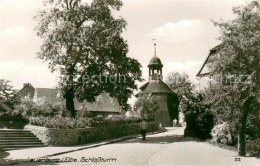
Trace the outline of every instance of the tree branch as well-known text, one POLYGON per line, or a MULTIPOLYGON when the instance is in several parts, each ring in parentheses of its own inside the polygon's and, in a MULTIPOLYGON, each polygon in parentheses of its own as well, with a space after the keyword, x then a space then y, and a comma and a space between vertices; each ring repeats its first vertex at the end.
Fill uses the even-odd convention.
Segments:
POLYGON ((68 1, 69 0, 65 0, 67 10, 69 10, 68 1))

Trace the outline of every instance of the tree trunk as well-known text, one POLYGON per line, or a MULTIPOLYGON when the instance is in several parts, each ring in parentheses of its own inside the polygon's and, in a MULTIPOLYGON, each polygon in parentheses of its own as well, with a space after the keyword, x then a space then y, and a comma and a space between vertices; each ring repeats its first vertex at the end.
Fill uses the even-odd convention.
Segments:
POLYGON ((243 107, 243 114, 241 118, 241 127, 239 132, 238 141, 238 155, 241 156, 245 156, 246 154, 246 142, 245 137, 246 127, 246 123, 250 107, 251 99, 252 98, 248 99, 245 103, 243 107))
POLYGON ((245 138, 245 127, 243 126, 246 126, 242 124, 242 126, 239 133, 238 142, 238 155, 240 156, 244 156, 246 155, 246 151, 245 149, 246 145, 245 138))
POLYGON ((71 117, 75 118, 76 114, 76 112, 74 104, 74 93, 73 88, 70 88, 66 93, 65 97, 66 99, 66 106, 67 110, 71 113, 71 117))

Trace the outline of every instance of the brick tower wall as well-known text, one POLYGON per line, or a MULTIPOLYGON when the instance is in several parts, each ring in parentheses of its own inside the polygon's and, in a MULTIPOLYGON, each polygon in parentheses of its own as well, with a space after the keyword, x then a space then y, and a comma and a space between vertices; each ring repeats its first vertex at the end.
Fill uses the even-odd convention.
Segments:
POLYGON ((172 122, 171 122, 168 110, 167 101, 168 95, 166 94, 153 94, 159 97, 158 102, 158 107, 159 107, 155 114, 155 120, 156 124, 160 125, 161 122, 162 126, 163 127, 172 127, 172 122))

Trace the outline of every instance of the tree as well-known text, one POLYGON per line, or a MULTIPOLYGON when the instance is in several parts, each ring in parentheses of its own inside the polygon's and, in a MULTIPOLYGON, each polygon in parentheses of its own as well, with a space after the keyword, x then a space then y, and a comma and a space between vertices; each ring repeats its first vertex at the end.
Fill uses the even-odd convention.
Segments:
POLYGON ((10 85, 10 81, 2 79, 0 79, 0 102, 10 107, 11 108, 13 108, 13 98, 17 91, 12 88, 14 87, 10 85))
POLYGON ((39 21, 36 27, 37 35, 44 39, 40 50, 37 54, 40 59, 47 61, 52 72, 59 71, 61 76, 59 83, 59 87, 66 101, 66 108, 71 112, 71 116, 75 118, 76 112, 74 106, 74 97, 80 101, 87 100, 90 102, 95 102, 95 97, 104 92, 109 93, 111 97, 116 97, 124 110, 128 107, 127 101, 133 92, 137 87, 133 78, 135 76, 136 80, 141 80, 141 75, 140 64, 137 60, 127 57, 128 47, 127 42, 123 39, 121 35, 126 26, 126 22, 122 17, 114 18, 112 12, 120 10, 122 3, 120 0, 94 0, 89 4, 80 0, 44 0, 45 8, 38 13, 35 18, 39 21))
POLYGON ((198 137, 204 139, 209 137, 210 136, 210 132, 214 125, 213 116, 214 115, 207 110, 210 108, 209 104, 204 101, 204 94, 197 91, 196 91, 195 87, 191 82, 187 74, 183 73, 182 74, 178 72, 173 72, 168 75, 166 82, 169 86, 177 95, 179 99, 180 104, 179 105, 179 110, 184 114, 186 123, 186 127, 184 133, 185 136, 193 136, 198 137))
POLYGON ((219 57, 215 57, 213 65, 211 66, 213 75, 218 77, 217 84, 211 86, 209 90, 210 94, 207 98, 212 105, 212 109, 215 113, 218 121, 226 121, 235 129, 238 135, 238 154, 245 157, 246 151, 246 135, 252 119, 258 117, 260 113, 259 96, 259 67, 260 47, 259 43, 260 39, 260 6, 258 0, 255 0, 243 6, 233 8, 233 12, 237 17, 230 21, 226 21, 214 22, 214 24, 220 28, 221 35, 219 38, 222 42, 222 46, 219 52, 219 57))
POLYGON ((175 119, 177 120, 177 124, 179 124, 179 108, 178 110, 179 104, 179 100, 177 94, 168 94, 167 99, 167 103, 168 111, 170 118, 171 122, 175 119))
POLYGON ((158 104, 157 104, 159 99, 158 96, 157 96, 150 94, 142 94, 135 103, 133 109, 138 112, 141 116, 142 117, 150 120, 154 120, 155 118, 155 113, 157 109, 158 111, 158 104))
POLYGON ((172 72, 167 76, 166 81, 167 84, 177 95, 180 103, 179 108, 180 106, 180 111, 183 112, 182 105, 182 104, 185 99, 189 99, 193 96, 194 96, 196 91, 194 86, 189 79, 189 77, 186 73, 172 72))

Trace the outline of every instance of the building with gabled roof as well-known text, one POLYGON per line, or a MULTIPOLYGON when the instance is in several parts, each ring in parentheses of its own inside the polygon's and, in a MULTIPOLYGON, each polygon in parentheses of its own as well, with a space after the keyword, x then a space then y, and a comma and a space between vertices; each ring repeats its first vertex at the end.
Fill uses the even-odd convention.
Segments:
POLYGON ((218 57, 220 56, 218 52, 223 46, 223 43, 222 43, 211 49, 210 50, 208 55, 202 66, 196 76, 198 78, 199 82, 199 89, 201 89, 201 90, 205 88, 210 84, 212 80, 211 76, 211 67, 214 62, 214 58, 217 56, 218 57))
MULTIPOLYGON (((76 110, 80 110, 83 109, 88 111, 94 114, 94 116, 97 115, 102 115, 103 117, 107 117, 108 115, 112 115, 119 114, 120 112, 120 108, 119 104, 117 100, 111 97, 106 93, 102 93, 101 95, 97 97, 98 101, 92 103, 86 101, 80 102, 75 99, 74 100, 74 105, 76 110)), ((66 100, 62 98, 62 97, 57 89, 45 88, 35 88, 29 83, 28 83, 23 85, 25 86, 16 94, 15 99, 19 101, 22 98, 27 96, 28 97, 35 101, 39 99, 45 99, 54 102, 64 102, 65 105, 66 100)))

